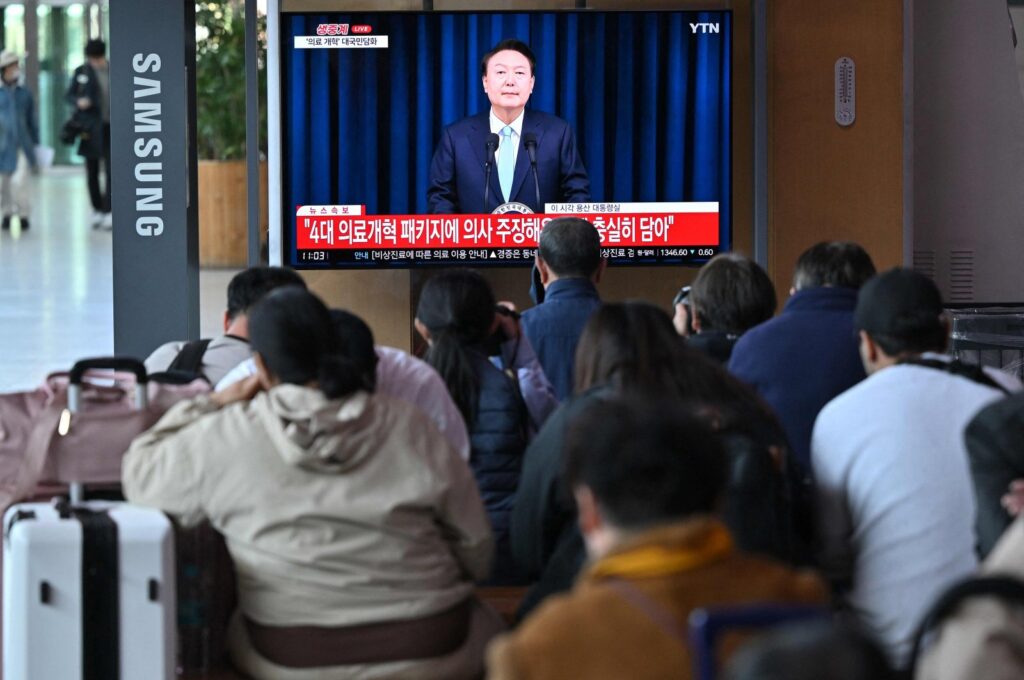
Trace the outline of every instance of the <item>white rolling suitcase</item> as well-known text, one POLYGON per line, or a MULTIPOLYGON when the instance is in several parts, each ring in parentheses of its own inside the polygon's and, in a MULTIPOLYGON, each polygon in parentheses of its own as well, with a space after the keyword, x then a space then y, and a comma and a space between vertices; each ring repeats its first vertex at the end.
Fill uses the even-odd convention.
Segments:
POLYGON ((24 503, 10 507, 3 519, 3 679, 8 680, 155 680, 175 678, 176 611, 174 541, 171 523, 161 512, 123 503, 95 501, 73 504, 61 500, 53 503, 24 503))

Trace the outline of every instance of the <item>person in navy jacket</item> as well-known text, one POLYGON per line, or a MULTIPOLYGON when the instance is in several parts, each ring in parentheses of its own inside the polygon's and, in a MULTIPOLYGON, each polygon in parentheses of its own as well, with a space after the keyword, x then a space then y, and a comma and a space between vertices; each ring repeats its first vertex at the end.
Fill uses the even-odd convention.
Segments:
POLYGON ((806 472, 810 472, 810 441, 815 418, 826 403, 863 379, 865 375, 859 352, 853 317, 859 289, 876 271, 868 252, 855 243, 834 241, 819 243, 806 250, 797 261, 790 298, 779 316, 749 330, 737 341, 728 364, 729 371, 753 387, 778 414, 788 437, 795 459, 806 472))
POLYGON ((527 45, 517 40, 502 40, 481 61, 482 84, 491 104, 490 110, 458 121, 444 129, 429 170, 428 209, 431 214, 487 214, 506 202, 521 202, 534 212, 542 213, 547 202, 587 202, 591 200, 589 179, 577 149, 572 129, 567 122, 551 114, 525 109, 535 84, 535 57, 527 45), (488 137, 492 132, 498 136, 494 163, 491 168, 489 193, 485 198, 485 185, 488 137), (533 177, 528 143, 532 136, 536 141, 535 149, 537 173, 536 184, 533 177))

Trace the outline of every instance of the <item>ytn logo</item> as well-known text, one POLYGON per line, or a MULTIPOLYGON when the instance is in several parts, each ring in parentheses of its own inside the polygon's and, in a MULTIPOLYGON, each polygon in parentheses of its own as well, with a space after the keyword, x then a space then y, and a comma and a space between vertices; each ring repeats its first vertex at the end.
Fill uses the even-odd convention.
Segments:
POLYGON ((689 25, 693 34, 699 33, 710 34, 720 34, 720 25, 717 23, 699 22, 701 23, 690 23, 689 25))

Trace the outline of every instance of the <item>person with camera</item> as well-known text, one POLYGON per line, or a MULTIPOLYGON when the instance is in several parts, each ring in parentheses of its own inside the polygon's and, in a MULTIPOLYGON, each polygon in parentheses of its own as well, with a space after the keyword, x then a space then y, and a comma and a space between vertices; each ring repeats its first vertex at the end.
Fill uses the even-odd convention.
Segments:
POLYGON ((20 55, 6 50, 0 53, 0 152, 0 203, 3 212, 2 229, 6 230, 10 228, 11 217, 18 216, 22 232, 29 229, 31 208, 31 179, 26 175, 38 173, 35 149, 39 142, 39 136, 34 99, 31 92, 20 83, 20 55))
POLYGON ((70 145, 78 139, 78 154, 86 159, 87 180, 92 208, 91 227, 108 230, 112 228, 110 195, 111 159, 110 134, 109 74, 105 42, 96 38, 87 42, 85 49, 86 62, 74 70, 65 98, 73 108, 73 114, 65 124, 61 140, 70 145), (101 166, 103 174, 102 187, 100 181, 101 166))
POLYGON ((498 306, 490 284, 478 273, 464 268, 436 275, 427 282, 421 294, 415 317, 415 328, 430 345, 424 359, 438 371, 467 424, 471 444, 470 464, 480 489, 493 529, 497 550, 495 565, 489 585, 508 585, 525 583, 524 576, 513 561, 509 545, 509 520, 526 445, 557 405, 554 393, 526 337, 519 326, 518 316, 509 305, 498 306))

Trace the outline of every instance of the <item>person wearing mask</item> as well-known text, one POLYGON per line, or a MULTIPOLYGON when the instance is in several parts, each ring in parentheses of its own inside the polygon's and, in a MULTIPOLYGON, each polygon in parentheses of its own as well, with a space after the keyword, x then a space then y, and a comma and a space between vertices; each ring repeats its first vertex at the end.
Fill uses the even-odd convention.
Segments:
POLYGON ((348 353, 326 306, 312 292, 286 286, 269 293, 251 310, 249 332, 259 372, 225 390, 179 402, 149 431, 137 438, 124 458, 122 477, 125 496, 131 503, 158 508, 188 527, 206 519, 224 536, 237 573, 239 607, 228 630, 228 646, 235 666, 257 680, 318 680, 377 677, 474 678, 482 674, 484 645, 503 627, 499 616, 475 600, 473 582, 488 576, 494 544, 486 514, 470 470, 434 426, 411 405, 374 394, 367 377, 373 375, 372 352, 348 353))
POLYGON ((85 46, 86 61, 74 70, 65 98, 73 108, 73 117, 85 128, 80 137, 78 152, 86 161, 87 180, 92 208, 91 227, 107 230, 112 229, 110 194, 111 160, 110 141, 110 95, 108 62, 106 58, 106 44, 100 39, 90 39, 85 46), (101 169, 103 176, 102 185, 100 181, 101 169))
POLYGON ((2 230, 10 229, 11 217, 18 217, 21 231, 30 229, 31 202, 31 181, 27 174, 38 174, 35 148, 39 142, 39 134, 34 99, 30 91, 20 83, 20 56, 10 51, 3 51, 0 55, 0 77, 2 81, 0 88, 0 206, 2 210, 2 230))

